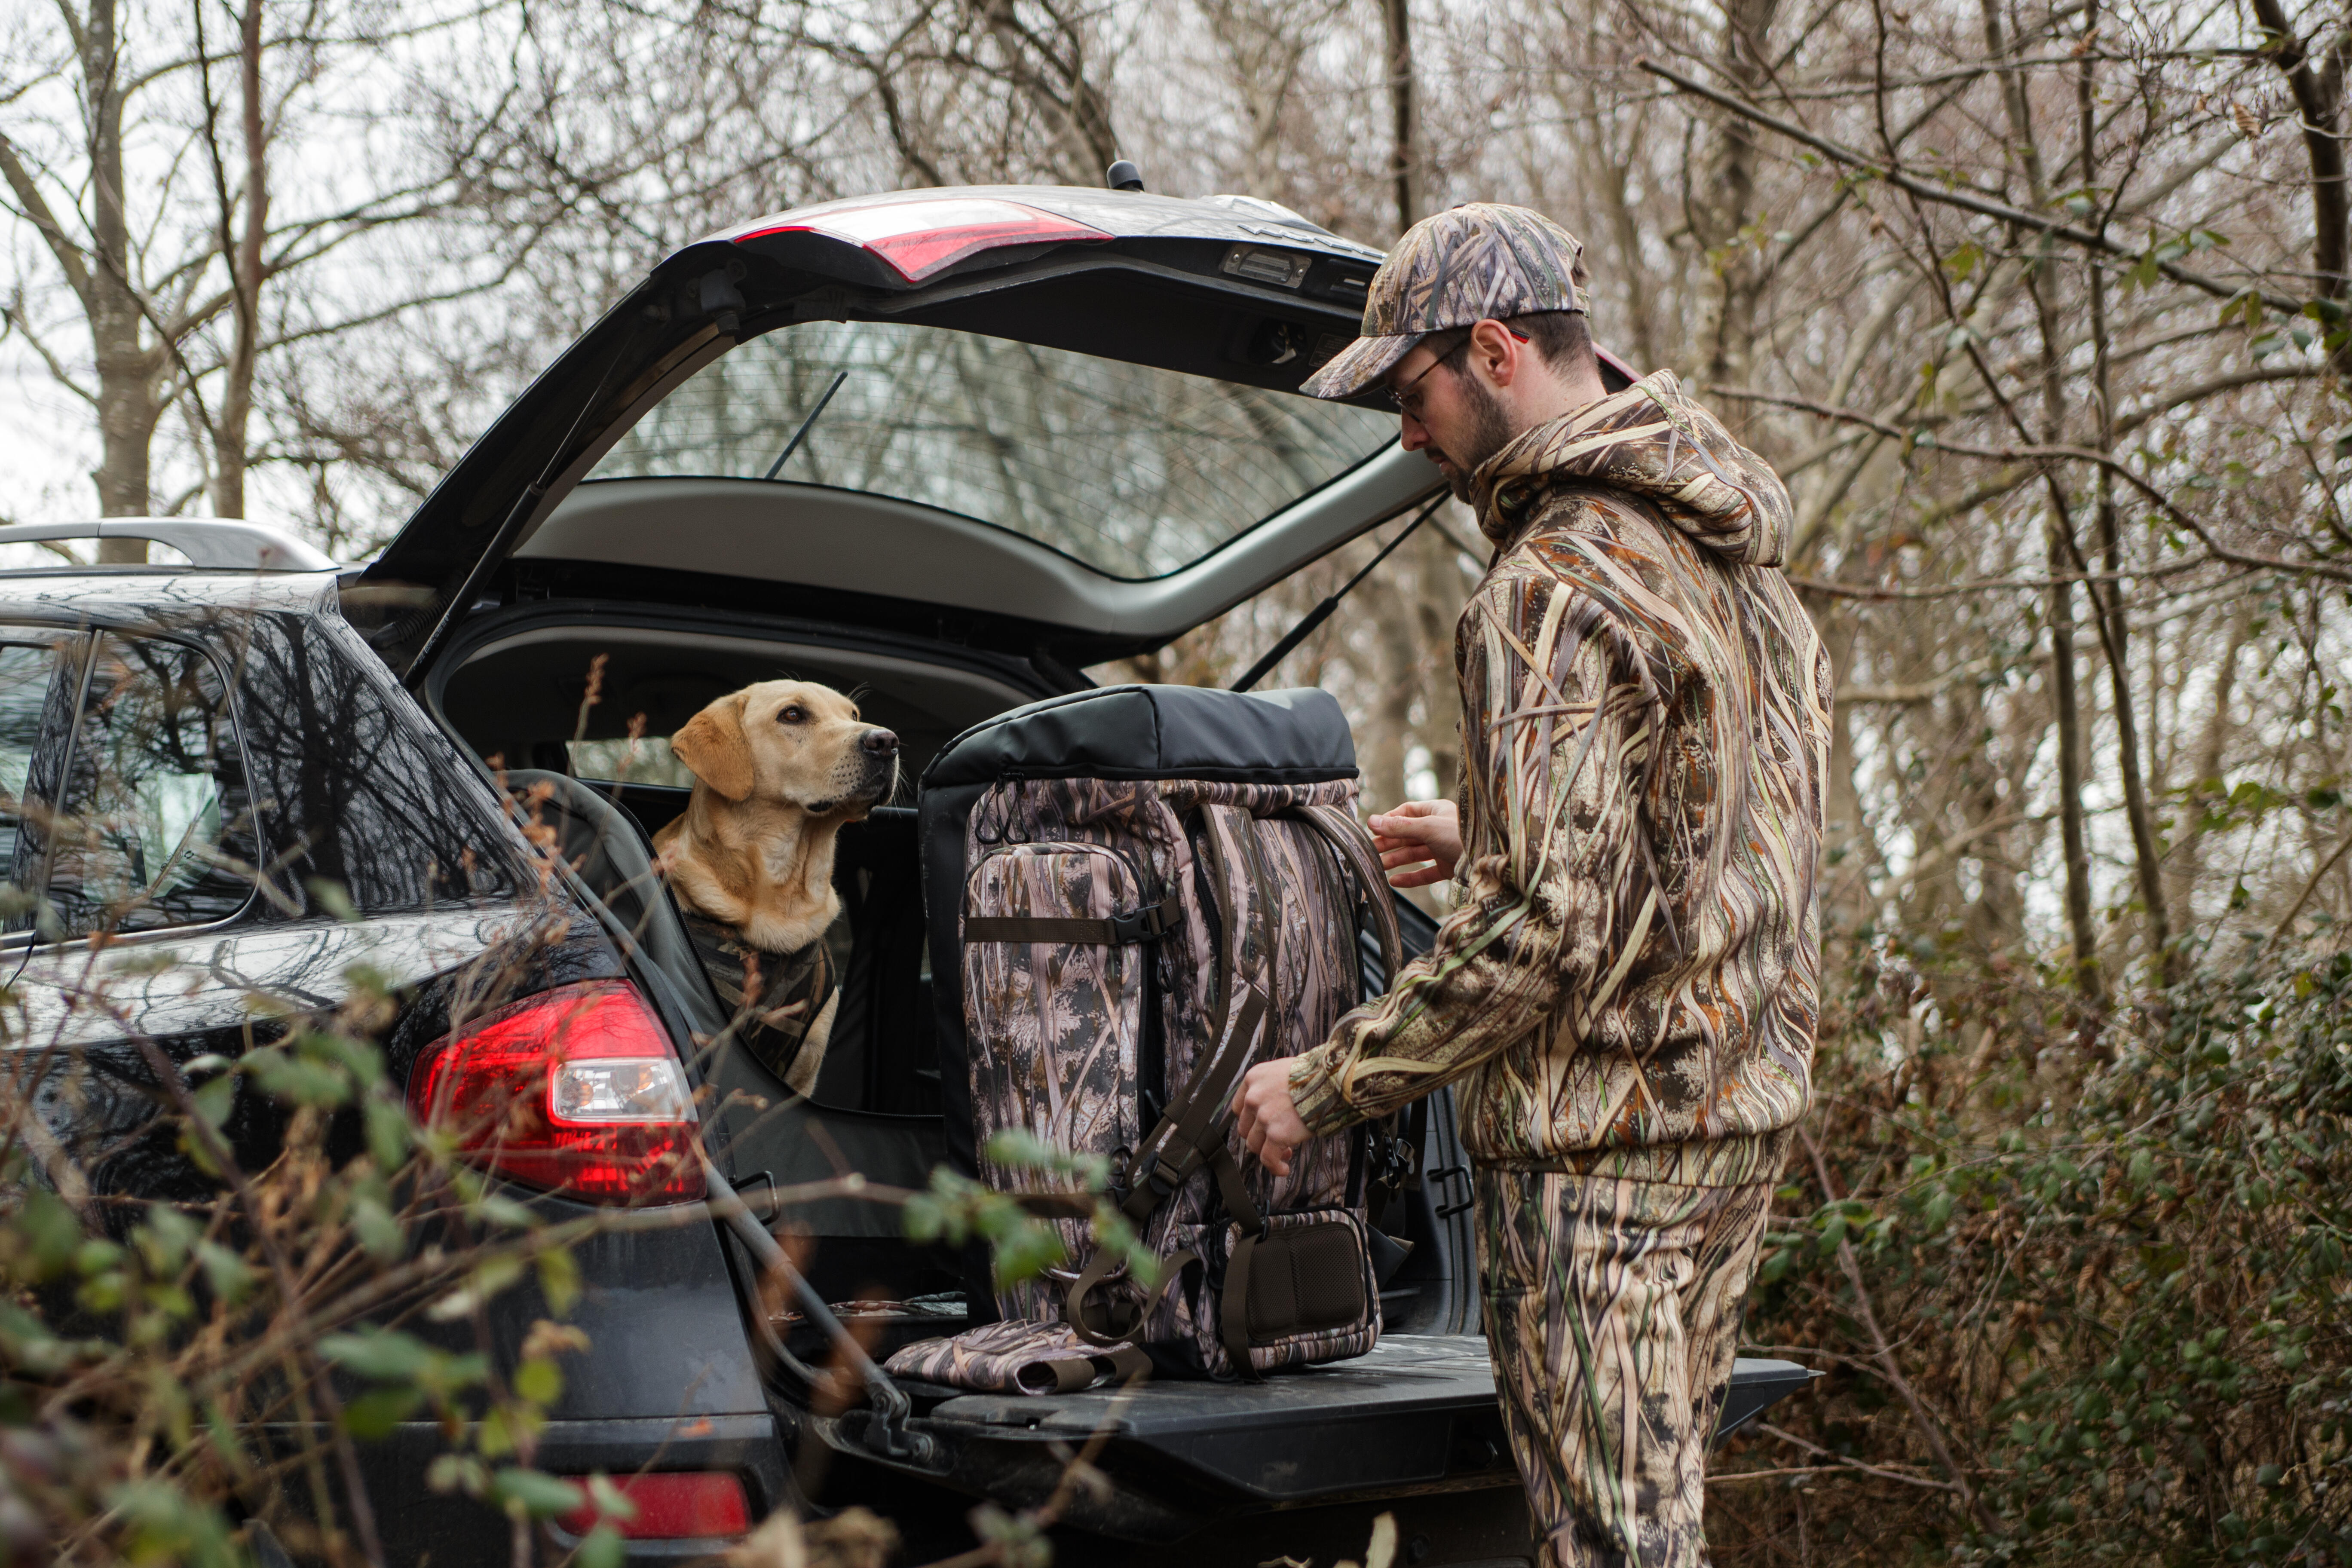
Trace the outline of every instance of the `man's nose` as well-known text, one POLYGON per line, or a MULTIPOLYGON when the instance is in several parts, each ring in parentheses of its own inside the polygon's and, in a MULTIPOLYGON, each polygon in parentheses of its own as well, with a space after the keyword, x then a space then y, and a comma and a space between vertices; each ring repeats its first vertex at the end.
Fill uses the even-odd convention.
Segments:
POLYGON ((860 737, 859 745, 864 752, 877 756, 894 755, 899 748, 899 741, 894 731, 876 727, 867 731, 860 737))
POLYGON ((1431 444, 1427 428, 1409 412, 1400 415, 1401 424, 1401 446, 1408 452, 1418 451, 1431 444))

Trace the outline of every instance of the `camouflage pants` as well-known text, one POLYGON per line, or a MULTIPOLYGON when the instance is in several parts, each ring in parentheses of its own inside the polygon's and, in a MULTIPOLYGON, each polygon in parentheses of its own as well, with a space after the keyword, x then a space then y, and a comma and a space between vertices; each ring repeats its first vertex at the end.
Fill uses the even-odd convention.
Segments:
POLYGON ((1476 1186, 1486 1322, 1510 1444, 1527 1486, 1544 1568, 1696 1568, 1708 1561, 1702 1526, 1704 1464, 1733 1365, 1746 1292, 1753 1274, 1772 1192, 1770 1184, 1713 1188, 1531 1170, 1480 1169, 1476 1186))

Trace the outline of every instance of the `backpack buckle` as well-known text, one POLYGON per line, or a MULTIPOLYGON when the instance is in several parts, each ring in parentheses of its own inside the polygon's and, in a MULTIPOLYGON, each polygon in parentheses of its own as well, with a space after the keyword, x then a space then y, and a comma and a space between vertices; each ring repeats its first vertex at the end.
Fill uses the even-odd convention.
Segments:
POLYGON ((1179 910, 1178 900, 1171 895, 1156 905, 1127 914, 1113 914, 1108 922, 1116 942, 1123 944, 1159 939, 1174 928, 1179 910))

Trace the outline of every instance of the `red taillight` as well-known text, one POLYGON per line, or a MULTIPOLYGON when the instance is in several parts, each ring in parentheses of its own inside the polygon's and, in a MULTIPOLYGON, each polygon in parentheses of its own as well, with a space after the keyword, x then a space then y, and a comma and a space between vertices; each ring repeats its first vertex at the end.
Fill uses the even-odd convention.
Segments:
POLYGON ((1104 241, 1114 237, 1103 230, 1021 204, 995 198, 945 198, 887 202, 828 210, 731 236, 737 243, 779 233, 814 232, 859 247, 881 258, 910 283, 919 282, 980 251, 1004 247, 1070 241, 1104 241))
POLYGON ((421 1121, 461 1130, 462 1145, 476 1161, 514 1180, 592 1204, 666 1204, 700 1199, 706 1191, 697 1148, 697 1120, 689 1085, 667 1034, 635 990, 625 982, 608 979, 562 986, 498 1009, 429 1050, 411 1073, 409 1098, 421 1121))
MULTIPOLYGON (((740 1478, 727 1472, 653 1472, 616 1478, 612 1484, 635 1505, 635 1516, 625 1521, 614 1516, 610 1521, 618 1534, 626 1539, 709 1539, 741 1535, 750 1529, 749 1506, 740 1478)), ((599 1521, 595 1508, 588 1506, 562 1517, 562 1528, 575 1534, 584 1534, 599 1521)))

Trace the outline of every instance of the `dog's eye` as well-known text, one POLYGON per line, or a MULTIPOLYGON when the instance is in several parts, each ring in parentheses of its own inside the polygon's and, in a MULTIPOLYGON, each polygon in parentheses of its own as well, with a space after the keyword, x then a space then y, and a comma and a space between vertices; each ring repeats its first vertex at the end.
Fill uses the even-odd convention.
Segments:
POLYGON ((808 716, 806 710, 797 703, 784 708, 778 715, 778 721, 788 724, 799 724, 804 722, 808 716))

